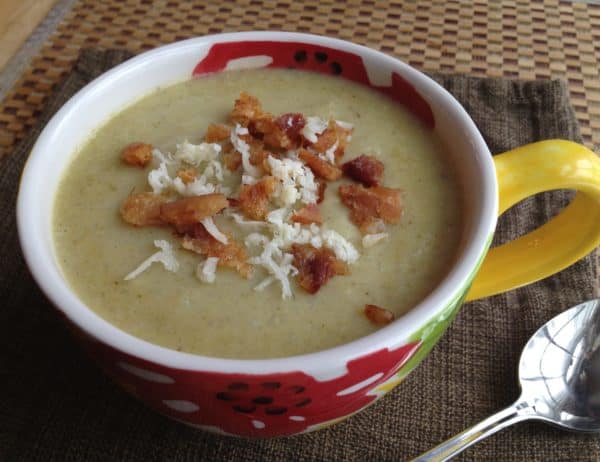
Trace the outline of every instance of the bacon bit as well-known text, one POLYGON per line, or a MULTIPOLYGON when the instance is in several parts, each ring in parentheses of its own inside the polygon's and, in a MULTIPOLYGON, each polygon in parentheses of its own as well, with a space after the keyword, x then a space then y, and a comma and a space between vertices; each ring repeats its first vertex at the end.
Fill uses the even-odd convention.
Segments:
POLYGON ((246 140, 249 146, 250 150, 250 155, 249 159, 251 164, 257 166, 262 166, 264 162, 270 154, 270 152, 264 149, 264 143, 260 140, 248 136, 249 139, 246 140))
POLYGON ((365 155, 363 154, 352 160, 343 164, 342 169, 345 175, 355 180, 360 182, 367 187, 372 186, 378 186, 383 175, 384 169, 383 163, 371 156, 365 155))
POLYGON ((382 220, 388 223, 397 223, 400 219, 403 210, 401 201, 400 190, 396 189, 376 186, 378 187, 365 188, 361 185, 351 184, 349 185, 343 185, 339 187, 339 193, 342 201, 350 210, 350 215, 351 219, 360 229, 364 233, 371 233, 381 231, 379 224, 382 220))
POLYGON ((327 188, 327 183, 324 181, 319 179, 317 180, 318 188, 318 193, 317 204, 318 204, 322 203, 325 197, 325 193, 327 188))
POLYGON ((276 148, 286 149, 286 150, 298 148, 301 143, 301 137, 300 132, 305 125, 306 121, 303 115, 299 113, 286 113, 271 121, 267 128, 270 130, 262 130, 263 138, 266 144, 276 148))
POLYGON ((250 156, 250 164, 257 166, 262 167, 266 164, 268 164, 267 159, 272 153, 266 150, 262 149, 258 150, 253 150, 251 147, 250 156))
POLYGON ((229 205, 228 201, 224 195, 219 193, 214 193, 198 196, 185 197, 172 202, 165 203, 160 206, 160 217, 164 222, 175 225, 190 225, 200 222, 202 219, 213 216, 218 213, 229 205))
POLYGON ((176 175, 181 179, 184 184, 189 184, 195 181, 197 177, 196 172, 196 170, 192 168, 187 168, 189 169, 182 169, 178 171, 176 175))
POLYGON ((276 129, 276 126, 273 117, 270 113, 264 112, 261 111, 254 119, 250 120, 248 127, 250 134, 254 137, 258 139, 263 139, 265 133, 270 133, 276 129))
POLYGON ((226 168, 230 171, 233 172, 237 171, 242 164, 242 157, 240 153, 235 150, 231 144, 230 144, 223 149, 222 158, 226 168))
POLYGON ((228 243, 224 244, 218 241, 208 233, 202 224, 196 223, 189 229, 187 234, 183 236, 181 243, 183 248, 207 257, 215 257, 219 258, 218 266, 224 266, 235 270, 242 276, 247 279, 251 277, 254 268, 247 261, 247 254, 243 246, 227 234, 228 243))
POLYGON ((336 141, 338 145, 334 153, 336 161, 337 161, 343 157, 345 150, 350 140, 353 130, 352 128, 345 128, 336 123, 334 120, 331 120, 327 129, 319 135, 316 142, 311 146, 316 152, 324 153, 335 145, 336 141))
POLYGON ((151 192, 144 192, 142 193, 132 194, 127 197, 120 208, 120 214, 124 221, 130 224, 137 226, 158 225, 163 224, 161 217, 161 206, 169 199, 165 196, 157 195, 151 192))
POLYGON ((319 249, 307 244, 301 245, 297 244, 293 244, 291 250, 294 257, 294 267, 299 270, 298 277, 298 284, 308 292, 312 294, 316 293, 321 287, 327 283, 329 279, 336 275, 343 275, 348 273, 348 266, 343 262, 337 260, 333 251, 325 247, 319 249))
POLYGON ((330 181, 334 181, 340 178, 342 174, 342 170, 338 167, 322 159, 317 155, 305 149, 301 149, 298 153, 299 158, 311 169, 316 176, 330 181))
POLYGON ((264 220, 268 212, 268 207, 269 199, 275 190, 278 182, 273 176, 264 176, 261 180, 254 184, 250 185, 244 185, 240 188, 239 199, 240 208, 247 218, 253 220, 264 220))
POLYGON ((242 91, 239 98, 235 102, 230 118, 232 122, 248 127, 251 136, 258 140, 263 140, 265 144, 273 148, 287 150, 296 148, 300 146, 301 142, 300 132, 305 124, 305 120, 302 114, 296 113, 288 113, 275 118, 269 112, 264 112, 258 99, 242 91))
POLYGON ((386 325, 390 323, 395 319, 395 315, 390 311, 386 309, 370 304, 366 304, 364 308, 364 313, 369 320, 373 323, 377 325, 386 325))
POLYGON ((301 114, 288 114, 275 118, 270 114, 266 112, 259 117, 251 122, 248 129, 253 136, 263 140, 265 144, 272 148, 279 149, 294 149, 300 146, 300 136, 295 132, 296 126, 288 127, 290 123, 304 126, 304 119, 301 114), (292 116, 293 118, 288 119, 288 116, 292 116), (300 116, 302 119, 295 117, 300 116), (290 119, 293 122, 288 122, 290 119))
POLYGON ((312 224, 310 223, 322 224, 322 218, 320 210, 317 204, 309 204, 294 212, 291 218, 292 222, 297 222, 303 224, 312 224))
POLYGON ((139 142, 131 143, 122 150, 121 155, 122 160, 126 163, 133 166, 145 167, 152 159, 152 152, 153 146, 149 144, 139 142))
POLYGON ((257 98, 245 92, 241 92, 239 98, 235 101, 233 110, 230 115, 230 120, 234 123, 238 123, 243 126, 248 126, 250 122, 258 120, 262 115, 263 113, 261 104, 257 98))
POLYGON ((210 123, 207 128, 207 131, 203 140, 208 143, 212 143, 219 142, 224 140, 229 139, 231 129, 227 126, 222 124, 218 124, 210 123))
POLYGON ((229 203, 229 207, 235 208, 239 206, 240 202, 239 199, 231 197, 228 197, 227 199, 229 203))
POLYGON ((295 141, 296 143, 300 142, 301 131, 304 127, 306 123, 306 119, 304 117, 301 113, 287 113, 278 117, 275 121, 277 125, 290 139, 295 141))

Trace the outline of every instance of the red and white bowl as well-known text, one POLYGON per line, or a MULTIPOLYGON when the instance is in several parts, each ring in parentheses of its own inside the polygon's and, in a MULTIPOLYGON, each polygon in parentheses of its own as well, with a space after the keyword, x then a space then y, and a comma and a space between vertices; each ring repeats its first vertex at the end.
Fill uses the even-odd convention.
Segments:
POLYGON ((18 203, 18 224, 23 253, 36 280, 94 358, 125 389, 156 410, 189 424, 225 434, 262 437, 296 434, 317 429, 359 411, 398 384, 427 354, 455 315, 488 248, 496 222, 498 197, 495 171, 490 152, 471 119, 453 97, 431 79, 396 59, 359 45, 320 36, 278 32, 251 32, 208 36, 180 42, 139 55, 109 71, 82 89, 53 117, 39 137, 23 174, 18 203), (349 79, 376 89, 405 106, 451 147, 462 181, 468 188, 463 238, 458 259, 446 278, 417 306, 390 325, 366 337, 326 351, 279 359, 257 360, 220 359, 184 353, 157 346, 126 333, 99 317, 76 296, 63 276, 53 246, 51 221, 54 198, 62 173, 78 148, 92 132, 112 115, 157 88, 204 74, 251 67, 277 67, 305 69, 349 79))

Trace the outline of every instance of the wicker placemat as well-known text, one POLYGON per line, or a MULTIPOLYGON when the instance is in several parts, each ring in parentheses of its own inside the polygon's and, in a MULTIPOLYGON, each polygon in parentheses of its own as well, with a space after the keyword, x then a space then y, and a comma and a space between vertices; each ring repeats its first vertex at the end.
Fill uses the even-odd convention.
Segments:
POLYGON ((66 77, 82 46, 125 48, 138 52, 178 40, 209 33, 264 29, 298 31, 333 36, 363 44, 396 56, 417 67, 428 71, 526 79, 562 78, 568 81, 572 103, 575 109, 584 142, 593 149, 600 151, 600 4, 551 1, 486 1, 436 0, 428 2, 357 0, 342 2, 334 0, 242 0, 218 2, 194 2, 182 0, 138 1, 106 0, 81 0, 73 6, 0 106, 0 158, 10 152, 14 146, 36 122, 45 101, 54 87, 66 77))

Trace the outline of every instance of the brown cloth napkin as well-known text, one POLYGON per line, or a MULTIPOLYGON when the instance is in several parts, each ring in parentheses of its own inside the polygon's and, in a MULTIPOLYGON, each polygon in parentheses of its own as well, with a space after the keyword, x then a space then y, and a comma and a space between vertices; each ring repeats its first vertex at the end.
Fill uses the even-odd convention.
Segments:
MULTIPOLYGON (((398 388, 366 410, 348 420, 320 432, 285 439, 263 440, 234 439, 197 431, 153 413, 110 382, 82 353, 29 275, 19 250, 14 217, 14 205, 19 177, 25 160, 44 123, 71 95, 97 75, 131 56, 125 51, 85 50, 68 78, 51 99, 39 124, 0 166, 0 259, 0 336, 3 346, 0 355, 0 460, 7 461, 193 460, 354 461, 406 461, 514 401, 519 393, 516 370, 521 348, 542 323, 573 304, 598 296, 598 274, 595 256, 590 256, 557 275, 522 289, 465 305, 446 334, 427 359, 398 388)), ((477 123, 494 154, 537 140, 559 137, 580 141, 577 124, 562 81, 523 82, 441 75, 433 76, 459 99, 477 123)), ((520 423, 467 450, 459 459, 489 461, 591 461, 600 459, 600 437, 569 433, 538 423, 520 423)), ((557 192, 537 195, 504 214, 496 236, 501 242, 541 223, 568 201, 569 193, 557 192)))

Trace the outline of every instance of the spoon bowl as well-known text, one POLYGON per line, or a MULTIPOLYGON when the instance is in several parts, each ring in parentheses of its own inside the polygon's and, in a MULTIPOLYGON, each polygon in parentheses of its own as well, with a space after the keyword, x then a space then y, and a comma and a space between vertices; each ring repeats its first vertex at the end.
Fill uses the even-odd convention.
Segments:
POLYGON ((600 298, 582 303, 558 315, 538 330, 529 340, 522 353, 519 366, 519 375, 522 392, 520 401, 526 401, 535 412, 532 417, 569 430, 589 432, 600 432, 600 298))
POLYGON ((540 420, 567 430, 592 433, 600 431, 600 299, 593 299, 579 304, 563 312, 546 323, 530 338, 523 350, 519 364, 519 376, 521 395, 515 403, 414 459, 416 461, 443 461, 448 460, 478 441, 514 423, 525 420, 540 420))

